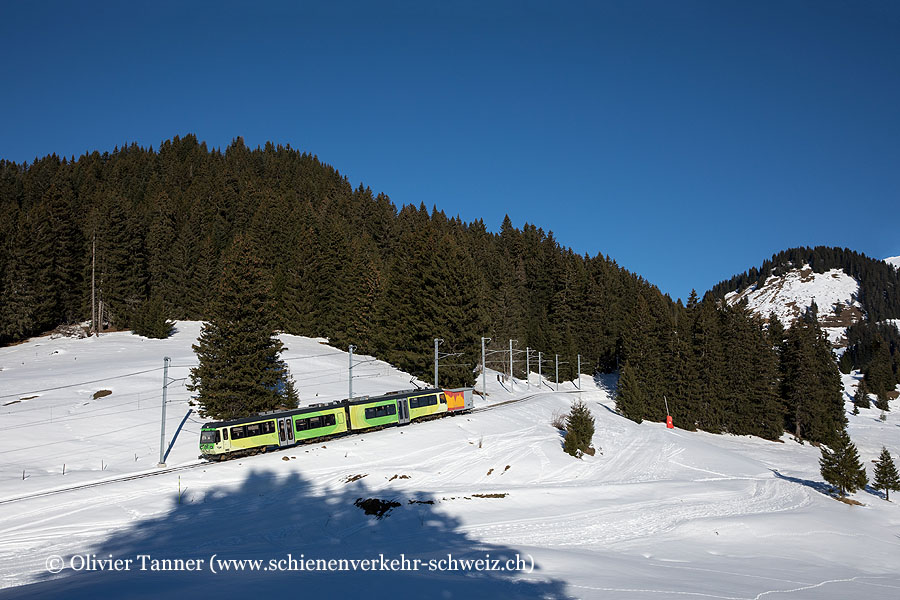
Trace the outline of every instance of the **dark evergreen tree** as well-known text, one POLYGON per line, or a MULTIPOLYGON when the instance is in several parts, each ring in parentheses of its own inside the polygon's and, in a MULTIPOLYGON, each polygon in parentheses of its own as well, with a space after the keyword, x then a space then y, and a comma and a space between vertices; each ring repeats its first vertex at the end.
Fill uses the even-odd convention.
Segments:
POLYGON ((829 483, 836 487, 842 497, 859 489, 864 488, 867 483, 866 470, 860 461, 857 449, 851 440, 846 430, 843 429, 836 435, 831 448, 825 445, 821 447, 820 467, 823 478, 829 483))
POLYGON ((889 501, 889 491, 900 491, 900 476, 889 452, 884 446, 879 457, 875 463, 873 488, 884 490, 885 494, 885 499, 889 501))
POLYGON ((724 355, 728 366, 722 369, 724 386, 723 391, 726 410, 725 421, 727 431, 741 435, 756 435, 769 439, 778 439, 784 431, 783 415, 780 410, 780 401, 777 376, 778 368, 777 355, 760 322, 749 313, 744 303, 721 310, 724 355))
POLYGON ((780 356, 784 349, 786 333, 784 325, 774 311, 769 315, 767 331, 771 345, 780 356))
POLYGON ((693 413, 697 421, 697 426, 707 431, 720 433, 726 430, 726 408, 724 400, 724 391, 725 381, 724 376, 725 356, 718 312, 713 302, 703 301, 697 306, 692 331, 692 342, 694 353, 694 361, 697 366, 697 393, 693 413))
POLYGON ((855 396, 853 401, 856 407, 863 408, 870 408, 871 406, 869 398, 869 391, 864 378, 859 381, 859 382, 855 396))
POLYGON ((581 400, 574 402, 566 419, 566 435, 564 443, 564 451, 573 456, 578 457, 585 453, 591 452, 590 450, 593 437, 595 430, 595 421, 588 408, 581 400))
POLYGON ((153 297, 145 302, 141 305, 132 319, 132 331, 134 334, 150 338, 163 339, 167 338, 172 334, 174 327, 174 323, 166 318, 166 310, 163 301, 158 297, 153 297))
POLYGON ((892 369, 890 352, 881 339, 876 341, 872 359, 865 371, 865 380, 869 389, 876 394, 876 407, 885 411, 889 410, 889 394, 895 390, 895 379, 892 369))
POLYGON ((845 419, 843 408, 842 387, 839 373, 826 338, 813 320, 801 318, 789 329, 782 365, 782 394, 786 422, 785 429, 792 432, 799 438, 821 443, 833 443, 838 432, 843 430, 845 419))
POLYGON ((202 415, 217 419, 231 419, 280 408, 297 406, 297 397, 286 364, 278 357, 283 345, 273 334, 268 275, 263 270, 256 249, 246 237, 238 235, 224 262, 217 298, 210 305, 210 320, 204 324, 197 344, 193 346, 200 364, 191 370, 191 391, 196 391, 202 415))
POLYGON ((646 400, 635 373, 630 363, 626 361, 622 369, 618 383, 616 399, 616 409, 625 417, 638 423, 642 422, 646 409, 646 400))

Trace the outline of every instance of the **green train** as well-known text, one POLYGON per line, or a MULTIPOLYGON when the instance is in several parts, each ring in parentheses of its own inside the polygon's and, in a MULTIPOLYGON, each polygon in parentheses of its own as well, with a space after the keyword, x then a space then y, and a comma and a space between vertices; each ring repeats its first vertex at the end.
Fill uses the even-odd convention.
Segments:
POLYGON ((416 420, 468 411, 473 407, 472 388, 448 390, 434 388, 402 391, 374 397, 362 397, 282 411, 274 411, 229 421, 211 422, 203 425, 200 437, 201 458, 215 460, 248 455, 351 432, 387 426, 406 425, 416 420))

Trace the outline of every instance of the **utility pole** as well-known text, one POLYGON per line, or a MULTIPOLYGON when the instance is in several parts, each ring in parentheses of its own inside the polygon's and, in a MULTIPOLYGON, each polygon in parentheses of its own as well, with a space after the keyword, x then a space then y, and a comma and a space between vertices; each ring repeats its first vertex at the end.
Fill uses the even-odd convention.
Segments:
POLYGON ((509 339, 509 362, 510 382, 511 390, 514 383, 513 376, 513 342, 518 340, 509 339))
POLYGON ((91 300, 92 308, 92 312, 91 333, 95 335, 97 331, 96 320, 96 307, 95 284, 95 261, 96 239, 96 234, 94 234, 92 242, 92 280, 91 284, 92 290, 92 296, 91 300))
POLYGON ((580 375, 581 367, 580 354, 578 354, 577 357, 577 366, 576 381, 578 389, 581 390, 580 381, 580 375))
POLYGON ((558 354, 555 355, 556 367, 556 391, 560 390, 559 389, 559 376, 558 369, 559 363, 558 358, 558 354))
POLYGON ((526 370, 527 388, 530 392, 530 348, 526 346, 526 370))
POLYGON ((482 363, 482 372, 483 390, 483 394, 486 399, 487 394, 486 385, 486 374, 485 351, 485 341, 491 341, 491 338, 481 337, 482 363))
POLYGON ((352 376, 353 362, 353 351, 357 348, 353 345, 349 345, 348 349, 349 351, 349 375, 348 379, 349 383, 349 389, 348 396, 352 401, 353 395, 352 376))
POLYGON ((540 350, 538 353, 538 369, 539 375, 538 388, 541 389, 542 385, 542 354, 540 350))
POLYGON ((168 376, 168 367, 171 360, 170 357, 164 357, 164 371, 162 395, 161 423, 160 446, 160 451, 158 467, 167 467, 164 461, 165 455, 165 430, 166 414, 167 392, 167 387, 169 383, 168 376))
POLYGON ((440 338, 434 338, 434 387, 437 388, 439 387, 438 379, 439 377, 439 354, 438 347, 441 342, 442 344, 444 340, 440 338))

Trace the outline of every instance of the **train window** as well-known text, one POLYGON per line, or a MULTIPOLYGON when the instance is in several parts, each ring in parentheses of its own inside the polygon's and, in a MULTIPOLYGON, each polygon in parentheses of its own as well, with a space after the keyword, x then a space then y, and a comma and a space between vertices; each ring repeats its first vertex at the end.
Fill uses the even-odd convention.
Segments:
POLYGON ((222 431, 222 435, 224 440, 228 440, 228 430, 227 428, 223 428, 222 431))
POLYGON ((294 438, 293 429, 291 426, 291 421, 289 418, 287 421, 288 424, 287 429, 288 440, 293 441, 294 438))
POLYGON ((257 436, 262 434, 260 424, 256 424, 246 425, 246 432, 248 437, 252 437, 257 436))
POLYGON ((447 404, 447 400, 445 395, 446 394, 442 393, 440 395, 440 403, 443 404, 447 404))
POLYGON ((239 427, 231 427, 231 433, 232 439, 240 439, 245 437, 245 432, 243 427, 237 426, 239 427))
POLYGON ((334 414, 331 414, 323 416, 323 426, 334 426, 336 423, 336 419, 334 414))
MULTIPOLYGON (((390 405, 383 405, 375 407, 370 407, 365 409, 365 418, 370 419, 379 418, 394 415, 396 414, 396 406, 392 404, 390 405)), ((332 426, 334 423, 334 415, 331 415, 332 419, 332 426)))
POLYGON ((308 421, 305 419, 300 419, 296 421, 296 425, 295 426, 297 431, 304 431, 308 429, 308 421))
POLYGON ((418 408, 419 406, 419 398, 410 398, 409 401, 409 405, 410 409, 418 408))
POLYGON ((215 443, 217 444, 221 441, 219 432, 217 429, 215 439, 215 443))
POLYGON ((321 421, 320 417, 313 417, 309 419, 309 428, 311 429, 315 429, 321 427, 321 421))

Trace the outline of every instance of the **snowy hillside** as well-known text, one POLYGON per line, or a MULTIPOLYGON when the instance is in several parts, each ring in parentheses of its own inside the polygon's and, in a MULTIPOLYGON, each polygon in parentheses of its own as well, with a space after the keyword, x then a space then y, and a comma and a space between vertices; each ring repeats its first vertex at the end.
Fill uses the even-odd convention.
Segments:
MULTIPOLYGON (((41 338, 0 350, 0 507, 0 598, 195 597, 232 598, 292 593, 312 598, 334 596, 468 598, 763 598, 896 598, 900 590, 900 505, 863 490, 853 497, 865 506, 849 506, 826 496, 818 468, 819 449, 784 438, 783 443, 666 428, 658 423, 637 424, 616 415, 607 382, 581 376, 582 393, 569 381, 556 393, 547 382, 502 384, 489 372, 489 396, 479 412, 342 438, 229 462, 195 466, 199 426, 180 381, 170 385, 167 438, 185 421, 166 462, 184 470, 123 481, 123 474, 157 471, 162 356, 172 356, 171 378, 186 377, 199 324, 180 322, 175 337, 160 342, 121 333, 86 340, 41 338), (277 561, 288 559, 377 559, 385 559, 522 558, 526 571, 281 572, 277 561), (595 456, 579 460, 562 453, 562 436, 549 422, 580 396, 596 417, 595 456), (73 554, 131 561, 131 571, 46 572, 58 555, 71 568, 73 554), (209 565, 225 559, 276 561, 271 571, 212 572, 209 565), (203 559, 197 571, 141 571, 141 561, 203 559), (398 503, 381 520, 366 514, 353 503, 362 497, 398 503), (30 494, 119 477, 104 485, 15 500, 30 494), (93 399, 100 389, 113 393, 93 399)), ((346 396, 347 355, 316 340, 283 335, 288 363, 306 403, 346 396)), ((873 409, 849 416, 851 434, 870 473, 881 444, 900 455, 899 404, 883 423, 873 409)), ((409 376, 375 360, 359 368, 353 391, 362 395, 409 387, 409 376)), ((845 385, 851 394, 856 377, 845 376, 845 385)))
POLYGON ((846 328, 861 319, 863 314, 858 299, 859 283, 840 269, 833 269, 823 273, 815 273, 807 264, 800 268, 794 269, 781 276, 767 278, 762 287, 755 286, 727 294, 726 301, 732 305, 746 299, 750 310, 767 320, 773 312, 787 326, 804 313, 814 301, 818 308, 820 322, 828 335, 831 342, 838 346, 845 342, 846 328))
POLYGON ((900 256, 895 256, 897 257, 890 257, 883 260, 896 268, 900 269, 900 256))

